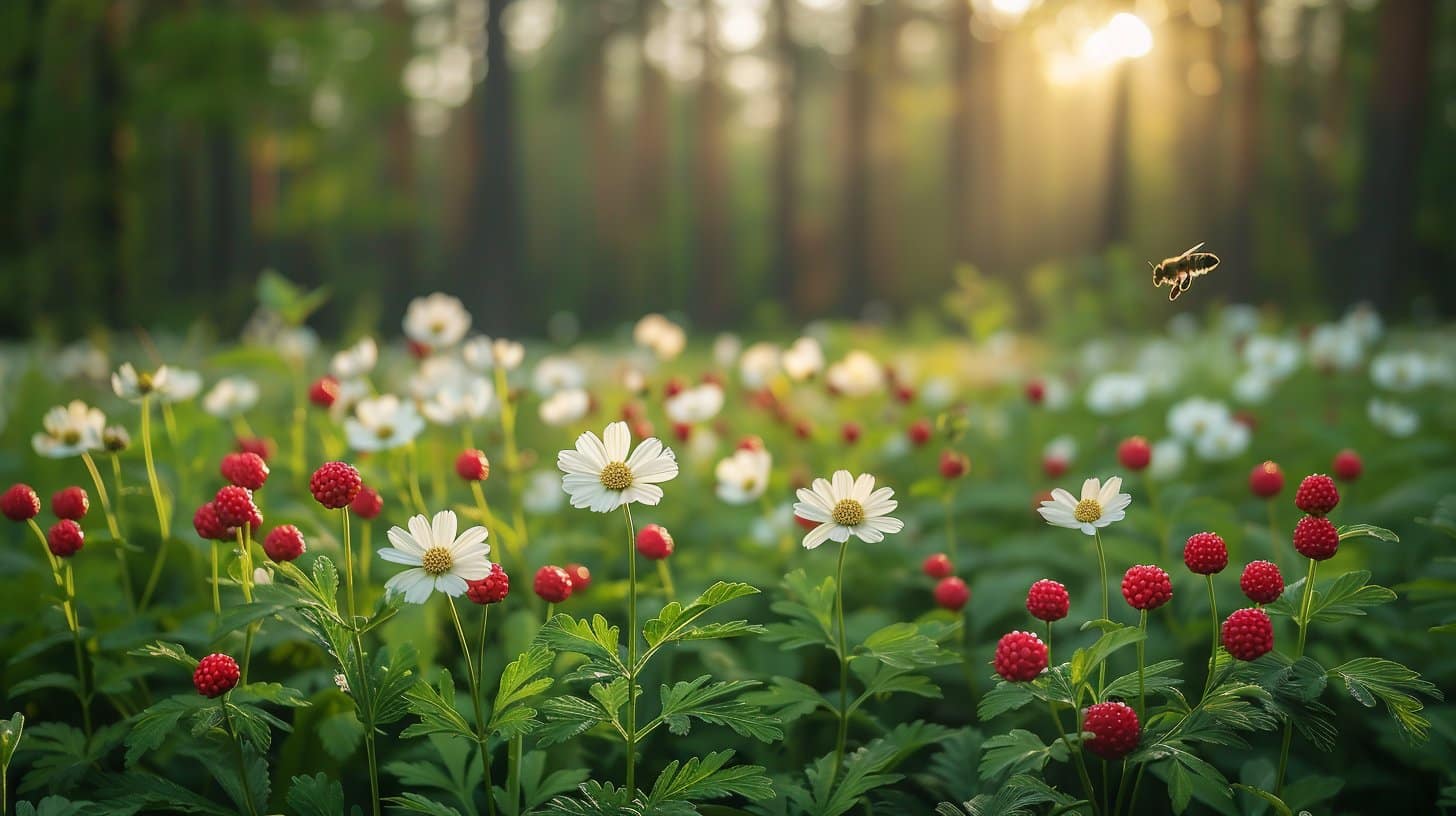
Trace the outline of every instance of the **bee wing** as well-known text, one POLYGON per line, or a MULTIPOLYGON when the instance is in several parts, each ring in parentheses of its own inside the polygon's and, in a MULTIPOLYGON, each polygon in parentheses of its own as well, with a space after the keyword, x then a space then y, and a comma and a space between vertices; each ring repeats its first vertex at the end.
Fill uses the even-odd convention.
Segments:
POLYGON ((1191 277, 1198 277, 1208 274, 1220 265, 1220 259, 1215 254, 1208 252, 1200 252, 1190 256, 1195 262, 1191 265, 1190 274, 1191 277))
POLYGON ((1189 256, 1198 251, 1207 242, 1201 242, 1187 250, 1179 256, 1180 258, 1189 256))

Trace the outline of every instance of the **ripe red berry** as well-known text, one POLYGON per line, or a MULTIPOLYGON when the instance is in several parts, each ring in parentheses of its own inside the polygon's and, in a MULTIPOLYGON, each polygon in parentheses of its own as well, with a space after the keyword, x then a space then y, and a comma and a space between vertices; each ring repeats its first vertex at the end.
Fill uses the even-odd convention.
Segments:
POLYGON ((841 438, 847 444, 853 445, 859 440, 862 434, 862 429, 859 424, 851 421, 843 424, 841 428, 841 438))
POLYGON ((490 472, 490 463, 484 452, 478 449, 468 449, 461 452, 455 460, 455 471, 461 479, 473 482, 483 481, 489 478, 490 472))
POLYGON ((1130 606, 1147 612, 1156 609, 1169 601, 1172 596, 1172 585, 1168 573, 1159 567, 1151 565, 1136 565, 1126 571, 1121 586, 1123 597, 1130 606))
POLYGON ((1249 486, 1252 493, 1256 496, 1267 499, 1276 496, 1282 491, 1284 484, 1284 476, 1278 464, 1272 461, 1266 461, 1252 469, 1249 478, 1249 486))
POLYGON ((736 447, 737 450, 757 451, 761 451, 765 449, 765 444, 761 437, 754 435, 748 435, 739 440, 736 447))
POLYGON ((1133 471, 1141 471, 1149 465, 1151 457, 1151 446, 1143 436, 1133 436, 1121 442, 1117 450, 1118 459, 1122 466, 1133 471))
POLYGON ((795 422, 793 430, 796 437, 802 440, 806 440, 811 438, 813 434, 813 425, 809 420, 802 419, 795 422))
POLYGON ((266 462, 271 458, 275 447, 271 440, 258 437, 239 437, 236 441, 237 452, 255 454, 266 462))
POLYGON ((347 507, 358 494, 362 486, 362 480, 357 470, 352 466, 344 462, 335 461, 325 463, 316 470, 310 479, 310 490, 315 499, 325 508, 336 509, 347 507))
POLYGON ((970 592, 964 581, 958 577, 952 576, 941 579, 934 590, 934 596, 936 603, 941 607, 953 611, 960 611, 970 599, 970 592))
POLYGON ((194 686, 199 694, 211 698, 215 698, 231 690, 238 684, 240 677, 239 667, 233 658, 225 654, 215 653, 202 658, 194 672, 193 678, 194 686))
POLYGON ((251 522, 256 508, 253 501, 251 492, 246 488, 235 485, 228 485, 218 490, 212 503, 219 519, 225 527, 238 527, 251 522))
POLYGON ((548 565, 540 568, 535 576, 533 586, 534 592, 543 600, 549 603, 560 603, 569 598, 573 591, 573 585, 570 575, 561 567, 548 565))
POLYGON ((938 468, 941 476, 948 480, 960 478, 969 472, 971 464, 967 456, 957 451, 951 450, 946 450, 941 453, 938 468))
POLYGON ((1035 679, 1048 665, 1048 649, 1036 634, 1024 631, 1014 631, 1005 635, 999 640, 995 653, 993 663, 996 673, 1005 680, 1013 682, 1023 682, 1035 679))
POLYGON ((1185 545, 1184 556, 1185 565, 1193 574, 1210 575, 1220 573, 1228 564, 1228 552, 1225 542, 1218 534, 1211 532, 1201 532, 1189 537, 1185 545))
POLYGON ((476 604, 485 605, 499 603, 507 597, 510 587, 508 575, 499 563, 493 563, 489 572, 484 578, 467 581, 467 597, 476 604))
POLYGON ((1224 648, 1237 660, 1252 661, 1271 651, 1274 644, 1274 633, 1272 623, 1267 613, 1260 608, 1247 608, 1234 611, 1221 626, 1221 638, 1224 648))
POLYGON ((361 486, 361 488, 349 506, 351 511, 362 519, 369 520, 378 516, 382 510, 382 498, 379 492, 368 486, 361 486))
POLYGON ((1098 756, 1110 760, 1118 759, 1132 752, 1138 745, 1140 738, 1139 722, 1135 710, 1123 702, 1104 702, 1087 707, 1083 720, 1082 731, 1091 732, 1094 736, 1083 743, 1086 748, 1098 756))
POLYGON ((1253 603, 1264 604, 1272 603, 1279 598, 1285 588, 1284 580, 1277 565, 1272 562, 1260 560, 1251 562, 1245 566, 1240 578, 1240 588, 1253 603))
POLYGON ((590 571, 586 566, 575 563, 568 563, 565 567, 565 569, 572 580, 573 592, 579 592, 587 589, 590 585, 592 580, 590 571))
POLYGON ((1354 450, 1346 449, 1336 454, 1332 463, 1332 469, 1337 479, 1347 482, 1356 481, 1363 473, 1363 463, 1361 458, 1354 450))
POLYGON ((1042 465, 1044 473, 1048 478, 1057 479, 1064 475, 1068 469, 1069 465, 1068 461, 1063 458, 1055 456, 1048 456, 1043 459, 1042 465))
POLYGON ((683 380, 677 377, 671 377, 664 385, 664 398, 670 398, 675 397, 684 391, 686 386, 683 380))
POLYGON ((917 447, 924 446, 931 438, 933 433, 933 429, 932 425, 928 419, 922 418, 914 421, 907 429, 907 436, 910 442, 917 447))
POLYGON ((818 527, 820 523, 803 517, 796 514, 794 517, 795 522, 803 529, 811 531, 818 527))
POLYGON ((78 486, 71 486, 54 493, 51 499, 51 508, 54 515, 59 519, 66 519, 78 521, 85 517, 89 509, 89 498, 85 490, 78 486))
POLYGON ((1321 474, 1314 474, 1304 478, 1297 489, 1295 500, 1296 507, 1310 515, 1323 516, 1335 508, 1339 501, 1339 493, 1332 479, 1328 476, 1321 474))
POLYGON ((1066 617, 1069 611, 1070 598, 1066 587, 1060 583, 1049 579, 1041 579, 1032 584, 1028 591, 1025 608, 1037 619, 1048 622, 1059 620, 1066 617))
POLYGON ((23 483, 17 483, 8 489, 0 498, 0 511, 12 521, 19 522, 31 519, 40 513, 41 505, 40 498, 33 488, 23 483))
POLYGON ((1339 535, 1336 526, 1323 516, 1310 515, 1304 517, 1297 523, 1293 535, 1293 545, 1300 555, 1318 561, 1325 560, 1335 555, 1338 549, 1339 535))
POLYGON ((306 551, 306 543, 302 534, 295 525, 282 525, 270 531, 264 539, 263 548, 268 557, 275 562, 294 561, 306 551))
POLYGON ((659 525, 649 524, 638 531, 636 538, 636 549, 643 556, 649 559, 658 560, 666 558, 672 554, 674 547, 673 538, 667 530, 659 525))
POLYGON ((324 376, 315 381, 309 388, 309 401, 317 407, 330 408, 338 398, 340 390, 339 380, 331 376, 324 376))
POLYGON ((195 511, 193 519, 194 529, 201 539, 213 541, 223 541, 233 539, 234 531, 221 521, 212 502, 206 502, 195 511))
POLYGON ((84 534, 81 528, 73 519, 62 519, 49 528, 47 535, 48 547, 52 554, 61 558, 68 558, 81 550, 84 545, 84 534))
POLYGON ((641 420, 631 426, 632 435, 638 439, 645 439, 655 437, 655 429, 652 423, 646 420, 641 420))
POLYGON ((922 563, 922 570, 926 576, 936 579, 941 579, 950 576, 953 572, 953 567, 947 555, 942 552, 928 556, 922 563))
POLYGON ((1025 390, 1025 394, 1029 402, 1035 405, 1039 405, 1044 401, 1045 395, 1045 384, 1040 380, 1031 380, 1026 385, 1025 390))
POLYGON ((679 441, 685 443, 689 441, 693 432, 693 426, 689 423, 674 423, 672 427, 675 438, 679 441))
POLYGON ((914 387, 906 384, 901 384, 894 389, 894 394, 897 401, 903 404, 908 404, 914 401, 916 393, 914 387))
POLYGON ((252 490, 262 489, 269 475, 269 467, 262 457, 254 453, 232 453, 223 457, 220 467, 221 475, 233 485, 239 486, 252 490))

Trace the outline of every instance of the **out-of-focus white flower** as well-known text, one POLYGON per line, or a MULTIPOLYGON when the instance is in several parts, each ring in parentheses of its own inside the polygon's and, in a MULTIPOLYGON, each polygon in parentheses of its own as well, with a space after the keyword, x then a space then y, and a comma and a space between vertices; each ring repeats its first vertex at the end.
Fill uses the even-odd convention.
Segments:
POLYGON ((1186 459, 1186 454, 1183 446, 1177 439, 1167 438, 1152 445, 1150 461, 1147 472, 1150 477, 1159 480, 1168 480, 1178 475, 1183 469, 1186 459))
POLYGON ((685 389, 665 402, 664 409, 667 415, 675 424, 697 424, 711 419, 719 413, 724 403, 724 394, 722 388, 713 383, 705 383, 694 387, 685 389))
POLYGON ((1238 377, 1234 382, 1232 388, 1234 397, 1241 402, 1248 404, 1256 404, 1264 402, 1272 392, 1273 382, 1261 369, 1250 369, 1238 377))
POLYGON ((351 346, 336 353, 331 360, 330 371, 340 381, 356 380, 365 377, 373 371, 378 359, 378 348, 372 337, 364 337, 351 346))
POLYGON ((520 366, 524 359, 525 349, 522 343, 503 338, 496 338, 491 345, 491 355, 495 366, 510 371, 514 370, 520 366))
POLYGON ((67 458, 102 447, 102 434, 105 424, 105 417, 102 411, 76 399, 67 405, 53 407, 47 411, 42 420, 43 431, 32 436, 32 444, 36 453, 47 458, 67 458))
POLYGON ((763 495, 768 485, 773 457, 764 449, 738 449, 731 455, 719 461, 715 468, 718 498, 730 504, 740 505, 755 501, 763 495))
POLYGON ((1373 382, 1382 389, 1399 392, 1407 392, 1420 389, 1428 383, 1430 367, 1426 357, 1418 352, 1408 351, 1406 352, 1389 352, 1379 355, 1372 359, 1370 367, 1370 375, 1373 382))
POLYGON ((231 376, 219 380, 205 396, 202 402, 205 410, 214 417, 227 418, 237 416, 249 410, 259 401, 259 385, 253 380, 243 376, 231 376))
POLYGON ((1420 419, 1418 414, 1410 408, 1397 402, 1377 399, 1371 399, 1367 406, 1367 413, 1373 425, 1393 437, 1402 438, 1410 437, 1418 431, 1420 426, 1420 419))
POLYGON ((881 542, 886 535, 900 532, 905 527, 901 520, 887 516, 897 508, 892 487, 875 488, 875 477, 869 473, 854 477, 847 471, 841 470, 834 473, 831 480, 817 478, 809 488, 798 489, 794 513, 805 520, 819 524, 804 536, 803 547, 814 550, 826 541, 845 542, 852 536, 868 543, 881 542))
POLYGON ((436 513, 431 521, 423 515, 413 516, 408 523, 408 530, 395 526, 386 533, 391 546, 378 552, 380 560, 412 567, 391 577, 386 584, 386 595, 402 594, 406 603, 423 604, 435 590, 456 598, 467 590, 467 582, 484 578, 490 571, 488 532, 483 526, 476 526, 459 533, 456 513, 447 510, 436 513))
POLYGON ((1242 354, 1244 363, 1249 369, 1258 373, 1266 379, 1276 381, 1283 380, 1297 369, 1300 358, 1300 346, 1296 341, 1265 335, 1258 335, 1248 338, 1243 347, 1242 354))
POLYGON ((711 427, 702 427, 693 430, 684 444, 688 459, 693 462, 703 464, 715 461, 720 456, 719 438, 711 427))
POLYGON ((522 495, 522 506, 526 511, 536 515, 546 515, 556 512, 564 502, 565 496, 561 489, 560 477, 555 473, 544 469, 533 472, 529 477, 522 495))
POLYGON ((1084 344, 1078 353, 1079 364, 1083 370, 1094 371, 1107 369, 1116 363, 1118 355, 1111 343, 1103 340, 1093 340, 1084 344))
POLYGON ((117 396, 132 402, 139 402, 144 398, 157 392, 163 387, 169 375, 169 369, 165 366, 160 366, 154 371, 139 371, 129 362, 123 364, 112 376, 112 387, 117 396))
POLYGON ((1370 303, 1361 303, 1352 308, 1342 319, 1341 324, 1353 334, 1364 345, 1368 347, 1373 344, 1381 337, 1383 330, 1383 322, 1377 310, 1370 303))
POLYGON ((1247 304, 1230 304, 1222 309, 1219 315, 1218 329, 1224 334, 1235 337, 1240 337, 1252 334, 1258 330, 1260 322, 1260 316, 1257 308, 1247 304))
POLYGON ((792 504, 783 504, 775 507, 768 513, 760 516, 755 519, 751 527, 751 534, 755 542, 761 546, 767 547, 773 545, 786 536, 791 535, 796 524, 792 504))
POLYGON ((1168 429, 1174 437, 1186 441, 1192 441, 1213 429, 1232 422, 1231 413, 1224 403, 1199 396, 1193 396, 1177 403, 1170 408, 1167 418, 1168 429))
POLYGON ((1179 312, 1168 320, 1167 329, 1170 336, 1179 339, 1188 339, 1194 336, 1198 330, 1198 320, 1191 312, 1179 312))
POLYGON ((540 360, 532 373, 532 386, 542 396, 548 396, 560 390, 584 388, 585 383, 585 372, 579 364, 565 357, 551 356, 540 360))
POLYGON ((469 367, 479 372, 486 372, 498 367, 510 371, 518 367, 524 359, 524 346, 517 342, 503 338, 492 339, 484 336, 477 336, 468 340, 462 345, 461 352, 462 358, 469 367))
POLYGON ((756 389, 764 387, 780 369, 780 351, 777 346, 766 342, 759 342, 748 347, 743 353, 739 361, 740 377, 746 387, 756 389))
POLYGON ((452 387, 469 378, 475 377, 460 360, 447 356, 434 355, 423 360, 409 381, 409 392, 416 400, 426 400, 441 390, 452 387))
POLYGON ((954 398, 956 389, 955 383, 948 377, 933 377, 925 382, 921 389, 920 398, 925 407, 931 410, 941 410, 950 404, 954 398))
POLYGON ((584 418, 590 409, 591 401, 589 394, 581 388, 568 388, 554 393, 541 402, 538 409, 539 416, 543 423, 555 427, 567 426, 584 418))
POLYGON ((425 424, 412 402, 402 400, 394 395, 385 395, 360 400, 354 409, 354 416, 345 420, 345 434, 351 449, 363 452, 373 452, 391 449, 411 442, 423 431, 425 424))
POLYGON ((1168 341, 1155 340, 1145 344, 1138 354, 1136 368, 1143 376, 1150 393, 1161 395, 1170 393, 1176 390, 1182 378, 1185 356, 1179 347, 1168 341))
POLYGON ((640 394, 647 389, 647 378, 645 373, 640 369, 634 366, 627 366, 621 371, 620 381, 623 388, 631 394, 640 394))
POLYGON ((1200 459, 1208 461, 1227 461, 1243 454, 1247 449, 1251 436, 1249 428, 1242 423, 1230 420, 1207 430, 1199 435, 1194 442, 1195 451, 1200 459))
POLYGON ((1313 365, 1320 369, 1344 372, 1352 370, 1360 364, 1363 356, 1363 342, 1358 334, 1341 324, 1322 324, 1312 331, 1307 344, 1307 352, 1313 365))
POLYGON ((157 384, 157 393, 162 402, 172 404, 193 400, 200 392, 202 387, 202 378, 200 373, 191 370, 169 367, 167 377, 157 384))
POLYGON ((788 376, 795 381, 802 381, 814 376, 824 369, 825 361, 824 354, 818 341, 810 337, 800 337, 782 354, 781 365, 788 376))
POLYGON ((68 345, 57 354, 51 365, 51 371, 62 380, 82 379, 89 380, 105 380, 109 370, 109 361, 106 353, 90 341, 82 340, 68 345))
POLYGON ((589 431, 580 435, 573 450, 561 450, 558 455, 558 468, 563 474, 562 489, 569 495, 572 507, 603 513, 610 512, 630 502, 657 506, 664 493, 658 485, 678 476, 678 465, 673 451, 655 438, 644 439, 635 449, 631 450, 631 435, 625 422, 612 422, 601 437, 589 431))
POLYGON ((472 320, 471 316, 458 298, 441 292, 437 292, 426 296, 413 299, 408 305, 403 321, 403 331, 408 338, 433 350, 448 348, 460 342, 469 330, 472 320))
POLYGON ((742 341, 737 335, 725 332, 716 336, 713 344, 712 351, 715 364, 721 369, 727 369, 733 366, 742 350, 742 341))
POLYGON ((863 350, 852 350, 843 358, 829 367, 826 376, 827 383, 835 392, 843 396, 854 398, 869 396, 880 392, 884 389, 885 377, 883 368, 873 356, 863 350))
POLYGON ((1098 530, 1123 519, 1131 498, 1129 494, 1120 492, 1122 481, 1120 477, 1111 477, 1103 484, 1098 478, 1089 478, 1084 481, 1079 499, 1060 487, 1054 489, 1050 500, 1041 502, 1038 512, 1050 525, 1079 530, 1086 535, 1094 535, 1098 530))
POLYGON ((1072 464, 1076 457, 1078 446, 1075 438, 1069 435, 1061 435, 1050 440, 1044 447, 1042 456, 1044 461, 1055 461, 1067 465, 1072 464))
POLYGON ((273 338, 273 345, 278 354, 287 362, 295 366, 301 365, 311 359, 318 349, 319 339, 316 333, 307 326, 281 328, 273 338))
POLYGON ((431 422, 441 425, 453 425, 464 421, 479 420, 489 415, 494 407, 495 389, 488 379, 477 376, 467 376, 437 389, 420 403, 420 411, 431 422))
MULTIPOLYGON (((1048 376, 1042 380, 1043 393, 1042 402, 1042 407, 1050 411, 1058 411, 1067 407, 1071 400, 1071 389, 1063 379, 1053 376, 1048 376)), ((1091 400, 1090 389, 1089 390, 1089 405, 1091 400)), ((1139 404, 1142 398, 1138 400, 1139 404)))
POLYGON ((1136 408, 1143 404, 1147 396, 1147 384, 1141 375, 1126 373, 1106 373, 1099 376, 1091 382, 1087 390, 1086 401, 1088 408, 1094 413, 1100 415, 1111 415, 1125 412, 1136 408))
POLYGON ((637 346, 651 349, 659 359, 670 360, 678 356, 685 347, 686 339, 685 331, 678 325, 660 314, 652 313, 640 319, 634 328, 633 337, 637 346))

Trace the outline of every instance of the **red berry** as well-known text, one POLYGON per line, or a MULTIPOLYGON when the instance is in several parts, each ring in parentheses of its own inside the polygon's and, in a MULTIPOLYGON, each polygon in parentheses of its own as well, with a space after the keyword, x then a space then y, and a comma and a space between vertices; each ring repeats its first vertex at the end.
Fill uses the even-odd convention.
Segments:
POLYGON ((1188 538, 1185 545, 1184 556, 1185 565, 1193 574, 1210 575, 1220 573, 1228 564, 1228 552, 1225 542, 1218 534, 1211 532, 1200 532, 1188 538))
POLYGON ((1354 450, 1346 449, 1336 454, 1331 465, 1336 478, 1342 481, 1349 482, 1357 480, 1363 472, 1363 463, 1361 458, 1354 450))
POLYGON ((996 673, 1005 680, 1015 682, 1023 682, 1035 679, 1048 665, 1048 649, 1036 634, 1024 631, 1014 631, 1003 636, 998 643, 993 662, 996 673))
POLYGON ((934 598, 938 606, 951 611, 959 611, 966 605, 970 598, 970 591, 964 581, 958 577, 952 576, 941 579, 934 590, 934 598))
POLYGON ((193 678, 194 686, 199 694, 211 698, 215 698, 231 690, 238 684, 240 677, 239 667, 233 658, 225 654, 215 653, 202 658, 194 672, 193 678))
POLYGON ((220 522, 227 527, 237 527, 250 523, 256 510, 250 489, 234 485, 228 485, 218 490, 212 503, 220 522))
POLYGON ((1252 493, 1256 496, 1267 499, 1276 496, 1282 491, 1284 484, 1284 476, 1279 466, 1274 461, 1266 461, 1252 469, 1249 478, 1249 486, 1252 493))
POLYGON ((675 438, 679 441, 685 443, 692 437, 693 427, 690 423, 674 423, 672 427, 675 438))
POLYGON ((1143 436, 1133 436, 1120 443, 1117 452, 1118 459, 1122 466, 1133 471, 1141 471, 1149 465, 1151 457, 1151 446, 1143 436))
POLYGON ((478 449, 468 449, 461 452, 455 460, 455 471, 460 478, 467 481, 476 482, 487 480, 490 474, 490 463, 484 452, 478 449))
POLYGON ((1253 603, 1264 604, 1272 603, 1279 598, 1285 588, 1284 580, 1277 565, 1272 562, 1260 560, 1251 562, 1245 566, 1240 578, 1240 588, 1253 603))
POLYGON ((664 394, 665 398, 671 398, 677 396, 685 390, 685 383, 681 378, 675 377, 671 377, 664 385, 664 394))
POLYGON ((1084 747, 1101 758, 1112 760, 1118 759, 1132 752, 1138 745, 1140 738, 1139 722, 1135 710, 1122 702, 1104 702, 1087 707, 1083 720, 1082 732, 1091 732, 1094 736, 1083 743, 1084 747))
POLYGON ((81 550, 84 545, 84 534, 81 528, 73 519, 62 519, 48 529, 47 538, 48 547, 52 554, 61 558, 68 558, 81 550))
POLYGON ((330 408, 338 398, 340 389, 339 381, 331 376, 324 376, 315 381, 309 388, 309 401, 317 407, 330 408))
POLYGON ((200 506, 194 514, 193 520, 194 528, 199 537, 205 540, 218 541, 231 540, 234 536, 234 531, 221 521, 212 502, 207 502, 200 506))
POLYGON ((947 555, 942 552, 928 556, 922 563, 922 570, 926 576, 936 579, 941 579, 950 576, 953 572, 953 567, 947 555))
POLYGON ((895 388, 894 394, 897 401, 903 404, 908 404, 914 401, 916 392, 913 386, 901 384, 895 388))
POLYGON ((533 587, 535 594, 548 603, 560 603, 569 598, 573 591, 573 584, 570 576, 561 566, 542 566, 535 575, 533 587))
POLYGON ((590 571, 586 566, 575 563, 569 563, 564 567, 572 581, 573 592, 578 592, 587 589, 590 585, 592 580, 590 571))
POLYGON ((1045 395, 1045 386, 1043 382, 1039 380, 1033 380, 1026 383, 1025 392, 1028 401, 1035 405, 1039 405, 1044 401, 1045 395))
MULTIPOLYGON (((482 579, 467 581, 467 597, 476 604, 485 605, 499 603, 507 597, 510 587, 508 575, 499 563, 493 563, 489 573, 482 579)), ((540 579, 538 574, 538 586, 537 591, 540 595, 539 583, 540 579)), ((570 587, 566 594, 570 595, 570 587)))
POLYGON ((379 492, 368 486, 361 486, 361 488, 349 505, 351 511, 362 519, 369 520, 378 516, 382 510, 382 498, 379 492))
POLYGON ((41 501, 35 490, 27 484, 17 483, 8 489, 0 498, 0 511, 12 521, 19 522, 31 519, 40 513, 41 501))
POLYGON ((85 517, 89 509, 89 498, 85 490, 78 486, 71 486, 54 493, 51 499, 51 508, 54 515, 59 519, 66 519, 78 521, 85 517))
POLYGON ((409 352, 415 359, 422 360, 430 356, 433 352, 432 348, 428 344, 412 339, 407 341, 407 348, 409 352))
POLYGON ((1332 479, 1328 476, 1321 474, 1314 474, 1304 478, 1297 489, 1295 500, 1296 507, 1311 515, 1322 516, 1328 513, 1336 507, 1339 501, 1339 493, 1332 479))
POLYGON ((274 445, 270 439, 256 437, 241 437, 236 440, 236 447, 238 452, 255 454, 266 462, 270 459, 274 450, 274 445))
POLYGON ((962 453, 952 450, 946 450, 941 453, 938 466, 940 475, 947 480, 957 479, 967 474, 971 466, 970 460, 962 453))
POLYGON ((252 490, 262 489, 267 480, 270 471, 264 459, 256 453, 231 453, 223 457, 220 467, 221 475, 233 485, 239 486, 252 490))
POLYGON ((1272 623, 1267 613, 1260 608, 1246 608, 1235 611, 1226 619, 1221 628, 1221 637, 1224 648, 1237 660, 1252 661, 1271 651, 1274 644, 1274 633, 1272 623))
POLYGON ((1157 566, 1149 565, 1136 565, 1126 571, 1121 586, 1123 597, 1130 606, 1147 612, 1156 609, 1169 601, 1172 596, 1172 585, 1168 573, 1157 566))
POLYGON ((813 433, 813 426, 810 421, 801 419, 795 422, 793 430, 796 437, 800 439, 806 440, 812 437, 813 433))
POLYGON ((1032 584, 1028 591, 1025 608, 1037 619, 1048 622, 1059 620, 1066 617, 1069 611, 1069 594, 1065 586, 1058 582, 1047 579, 1041 579, 1032 584))
POLYGON ((803 529, 811 531, 817 528, 821 523, 796 515, 794 517, 795 522, 803 529))
POLYGON ((334 461, 323 464, 315 471, 310 480, 310 490, 316 500, 325 508, 336 509, 347 507, 358 494, 362 486, 362 480, 357 470, 352 466, 344 462, 334 461))
POLYGON ((647 439, 655 436, 655 429, 652 423, 646 420, 642 420, 632 425, 631 430, 634 437, 638 439, 647 439))
POLYGON ((667 530, 659 525, 649 524, 638 531, 636 538, 636 550, 647 559, 658 560, 666 558, 672 554, 674 547, 673 538, 667 530))
POLYGON ((268 533, 263 542, 263 548, 268 557, 275 562, 294 561, 306 551, 306 543, 302 534, 295 525, 282 525, 275 528, 268 533))
POLYGON ((1066 459, 1059 457, 1044 457, 1042 464, 1044 473, 1048 478, 1057 479, 1064 475, 1068 469, 1069 464, 1066 459))
POLYGON ((907 429, 907 435, 910 442, 917 447, 922 446, 932 438, 933 428, 929 420, 922 418, 914 421, 907 429))
POLYGON ((1323 516, 1310 515, 1300 519, 1293 532, 1293 545, 1300 555, 1318 561, 1326 560, 1337 553, 1339 536, 1336 526, 1323 516))
POLYGON ((755 451, 761 451, 765 449, 765 444, 760 436, 754 435, 742 437, 737 444, 736 449, 740 450, 755 451))
POLYGON ((854 422, 845 422, 841 428, 841 437, 846 444, 855 444, 860 438, 862 434, 862 429, 860 425, 854 422))

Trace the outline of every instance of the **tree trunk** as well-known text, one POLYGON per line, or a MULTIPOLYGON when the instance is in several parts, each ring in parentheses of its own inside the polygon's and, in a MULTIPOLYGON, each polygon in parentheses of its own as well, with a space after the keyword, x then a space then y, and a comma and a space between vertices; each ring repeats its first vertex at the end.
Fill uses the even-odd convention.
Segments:
POLYGON ((950 58, 948 83, 951 95, 946 180, 948 195, 948 226, 953 264, 971 262, 974 232, 971 221, 972 203, 971 191, 970 154, 971 135, 973 123, 971 114, 974 90, 972 64, 974 46, 971 31, 971 8, 968 0, 957 0, 951 4, 950 23, 950 58))
POLYGON ((1128 238, 1127 217, 1130 200, 1129 156, 1131 133, 1130 122, 1131 64, 1123 60, 1114 67, 1114 84, 1108 136, 1105 193, 1100 231, 1101 247, 1123 244, 1128 238))
POLYGON ((696 120, 694 153, 696 232, 696 277, 693 302, 699 317, 709 326, 719 325, 731 313, 731 294, 727 279, 731 271, 728 214, 731 194, 728 183, 723 130, 724 95, 720 75, 721 56, 714 41, 716 22, 713 0, 702 0, 700 7, 704 17, 703 64, 696 101, 696 120))
POLYGON ((670 151, 668 132, 669 92, 666 75, 645 56, 645 44, 657 3, 653 0, 638 0, 636 16, 639 44, 638 102, 634 128, 632 166, 633 180, 631 236, 627 294, 638 302, 652 295, 648 282, 655 273, 660 258, 655 242, 660 229, 666 198, 670 151))
POLYGON ((1256 236, 1260 165, 1259 146, 1262 123, 1262 67, 1259 55, 1261 36, 1258 0, 1244 0, 1241 6, 1243 31, 1236 41, 1234 61, 1239 90, 1235 124, 1232 177, 1230 243, 1220 273, 1227 291, 1237 298, 1249 298, 1253 293, 1253 281, 1258 262, 1256 236))
MULTIPOLYGON (((32 240, 33 215, 28 214, 26 184, 30 121, 45 26, 46 4, 41 0, 30 0, 25 16, 27 29, 18 39, 20 50, 10 84, 14 90, 9 107, 0 108, 0 155, 5 156, 9 172, 0 173, 0 270, 11 280, 25 280, 24 270, 29 254, 35 250, 32 240)), ((31 297, 19 296, 6 299, 0 310, 5 335, 23 336, 29 331, 31 310, 26 304, 38 295, 31 290, 31 297)))
POLYGON ((778 120, 774 135, 774 155, 772 167, 774 250, 772 295, 778 298, 788 317, 797 317, 798 243, 800 106, 802 58, 798 45, 794 42, 790 28, 790 0, 774 0, 775 50, 778 63, 778 120))
POLYGON ((871 270, 872 261, 871 218, 872 175, 870 161, 872 90, 875 56, 876 11, 874 6, 860 2, 855 13, 853 46, 847 80, 846 99, 846 141, 844 159, 842 245, 843 251, 839 306, 841 314, 856 316, 867 301, 873 298, 871 270))

